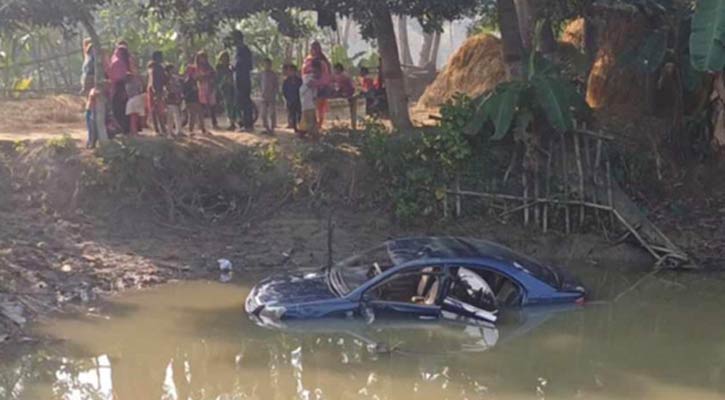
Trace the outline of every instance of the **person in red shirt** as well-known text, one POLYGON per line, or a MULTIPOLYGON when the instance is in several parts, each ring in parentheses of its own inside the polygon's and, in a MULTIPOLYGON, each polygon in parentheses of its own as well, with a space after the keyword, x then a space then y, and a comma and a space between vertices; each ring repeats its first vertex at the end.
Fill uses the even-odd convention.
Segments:
POLYGON ((369 69, 366 67, 360 67, 359 83, 361 88, 362 93, 365 94, 372 93, 375 88, 375 84, 373 79, 369 75, 369 69))

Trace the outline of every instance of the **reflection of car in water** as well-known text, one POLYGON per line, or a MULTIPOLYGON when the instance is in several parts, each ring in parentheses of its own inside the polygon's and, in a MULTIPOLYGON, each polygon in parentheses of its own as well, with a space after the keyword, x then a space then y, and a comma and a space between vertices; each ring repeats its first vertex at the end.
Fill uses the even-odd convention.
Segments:
POLYGON ((275 321, 295 319, 342 318, 361 317, 368 321, 386 317, 432 320, 456 320, 463 319, 493 323, 498 320, 500 309, 513 309, 556 304, 582 304, 586 292, 577 280, 563 270, 540 263, 499 245, 483 241, 449 237, 427 237, 391 240, 376 248, 345 260, 323 272, 304 275, 288 275, 267 278, 258 284, 247 298, 245 308, 251 316, 263 324, 275 325, 275 321))
POLYGON ((337 318, 307 319, 295 319, 284 321, 274 321, 254 318, 257 323, 266 328, 273 328, 287 334, 320 337, 336 335, 345 335, 357 340, 371 351, 379 352, 396 351, 425 354, 445 354, 453 352, 482 352, 527 334, 557 315, 580 309, 576 304, 561 304, 514 310, 510 310, 504 322, 495 325, 485 321, 466 318, 438 321, 407 319, 381 319, 370 322, 360 318, 342 319, 337 318))

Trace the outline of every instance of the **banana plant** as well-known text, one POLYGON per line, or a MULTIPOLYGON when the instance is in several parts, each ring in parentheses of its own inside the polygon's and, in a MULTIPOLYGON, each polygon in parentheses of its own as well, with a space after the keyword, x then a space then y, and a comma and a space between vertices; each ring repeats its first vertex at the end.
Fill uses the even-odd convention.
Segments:
POLYGON ((576 113, 588 111, 583 95, 579 93, 574 85, 563 78, 556 67, 537 53, 532 53, 529 57, 529 62, 527 68, 526 80, 506 82, 499 85, 490 93, 479 100, 479 104, 471 121, 467 126, 465 130, 467 134, 474 135, 486 130, 482 129, 490 124, 493 128, 492 140, 503 140, 510 132, 525 130, 534 120, 535 116, 543 116, 550 127, 561 133, 573 129, 576 113))

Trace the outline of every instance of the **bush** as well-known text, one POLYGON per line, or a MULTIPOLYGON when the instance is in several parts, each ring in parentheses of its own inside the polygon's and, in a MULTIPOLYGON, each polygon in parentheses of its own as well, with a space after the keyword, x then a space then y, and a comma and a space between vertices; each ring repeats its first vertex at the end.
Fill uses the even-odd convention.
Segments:
POLYGON ((396 217, 402 222, 411 222, 417 218, 434 216, 437 209, 436 205, 441 201, 447 188, 453 187, 456 180, 470 188, 477 188, 483 185, 489 186, 496 182, 496 178, 506 163, 508 152, 500 152, 501 146, 497 146, 486 137, 465 135, 464 128, 472 117, 474 110, 471 100, 464 96, 456 96, 441 108, 441 122, 437 128, 411 136, 402 136, 389 133, 385 126, 375 121, 368 121, 362 151, 364 157, 380 178, 380 182, 384 187, 385 201, 391 203, 396 217))
POLYGON ((251 150, 247 148, 236 146, 224 149, 210 148, 198 144, 180 145, 174 141, 127 139, 106 143, 97 150, 95 161, 88 165, 84 173, 84 185, 88 193, 105 193, 116 199, 122 199, 132 205, 149 207, 159 214, 171 220, 181 217, 189 217, 213 222, 244 214, 252 203, 264 194, 264 189, 285 187, 284 176, 275 177, 272 166, 278 156, 275 148, 270 146, 251 150))

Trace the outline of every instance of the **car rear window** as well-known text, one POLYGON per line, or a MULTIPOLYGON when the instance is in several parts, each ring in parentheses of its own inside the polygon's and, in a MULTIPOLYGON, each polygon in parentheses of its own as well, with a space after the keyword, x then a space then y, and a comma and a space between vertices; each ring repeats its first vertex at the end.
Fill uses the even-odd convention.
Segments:
POLYGON ((518 259, 513 261, 514 268, 515 267, 555 288, 560 288, 560 284, 558 276, 552 269, 548 267, 529 260, 524 260, 518 259))

